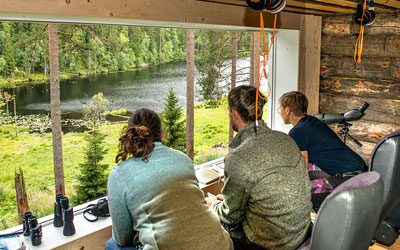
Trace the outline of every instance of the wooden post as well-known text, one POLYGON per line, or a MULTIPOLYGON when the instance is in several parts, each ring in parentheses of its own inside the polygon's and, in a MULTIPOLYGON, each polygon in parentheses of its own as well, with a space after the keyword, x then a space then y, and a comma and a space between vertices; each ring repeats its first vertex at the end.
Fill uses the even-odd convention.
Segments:
POLYGON ((186 107, 186 153, 193 161, 194 155, 194 31, 188 28, 187 33, 187 84, 186 107))
POLYGON ((54 173, 55 179, 55 188, 56 194, 61 194, 65 195, 64 175, 63 170, 62 136, 61 123, 60 98, 59 75, 58 52, 57 24, 48 24, 49 34, 49 43, 50 65, 50 92, 51 114, 52 128, 53 150, 54 173))
POLYGON ((23 220, 24 213, 29 211, 29 206, 26 191, 24 179, 23 172, 21 168, 19 168, 19 172, 18 174, 16 170, 15 173, 15 184, 16 196, 18 212, 18 219, 20 224, 22 224, 23 220))
MULTIPOLYGON (((232 32, 232 64, 231 83, 231 89, 235 88, 236 86, 236 72, 237 54, 237 32, 232 32)), ((232 142, 233 138, 234 132, 232 128, 229 123, 229 144, 232 142)), ((229 120, 228 122, 230 122, 229 120)))
POLYGON ((309 114, 314 115, 319 113, 319 97, 320 75, 321 40, 322 19, 320 16, 302 15, 300 18, 300 34, 299 77, 299 83, 298 90, 306 95, 309 101, 308 112, 309 114))

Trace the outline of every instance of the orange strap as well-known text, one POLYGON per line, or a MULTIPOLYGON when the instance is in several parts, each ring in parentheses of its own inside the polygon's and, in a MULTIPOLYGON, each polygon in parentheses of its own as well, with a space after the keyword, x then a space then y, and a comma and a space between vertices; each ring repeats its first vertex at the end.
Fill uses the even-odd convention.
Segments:
MULTIPOLYGON (((261 11, 260 13, 260 43, 263 42, 263 67, 262 72, 265 78, 266 80, 267 78, 266 65, 268 61, 269 56, 274 40, 275 30, 276 26, 277 14, 275 14, 274 21, 274 25, 273 32, 268 50, 267 54, 266 51, 266 47, 265 34, 263 16, 261 11)), ((260 61, 259 64, 257 68, 257 91, 255 107, 255 118, 257 121, 258 115, 258 98, 264 99, 265 100, 266 98, 260 95, 259 91, 260 87, 260 83, 261 79, 259 70, 260 68, 260 61)), ((267 79, 268 89, 268 97, 270 93, 270 86, 267 79)))
POLYGON ((361 62, 361 57, 363 46, 363 40, 364 30, 363 21, 366 8, 366 0, 364 0, 363 9, 363 14, 361 18, 361 22, 359 35, 357 39, 355 44, 354 59, 355 62, 360 64, 361 62))

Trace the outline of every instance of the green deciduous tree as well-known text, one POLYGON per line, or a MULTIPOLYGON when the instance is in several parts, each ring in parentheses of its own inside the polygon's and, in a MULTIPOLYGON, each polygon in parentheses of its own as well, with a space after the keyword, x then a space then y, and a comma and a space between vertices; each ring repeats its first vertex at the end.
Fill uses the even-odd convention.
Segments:
POLYGON ((186 139, 185 135, 186 131, 185 122, 183 119, 183 109, 177 105, 179 101, 171 86, 169 90, 168 96, 163 100, 165 100, 164 105, 164 110, 162 114, 163 128, 164 137, 163 140, 164 144, 168 146, 181 151, 185 152, 186 139))
POLYGON ((89 104, 85 107, 83 112, 85 120, 87 120, 89 124, 90 127, 93 131, 98 130, 98 127, 101 121, 105 119, 104 117, 104 113, 107 109, 109 102, 104 96, 101 92, 93 96, 89 104))

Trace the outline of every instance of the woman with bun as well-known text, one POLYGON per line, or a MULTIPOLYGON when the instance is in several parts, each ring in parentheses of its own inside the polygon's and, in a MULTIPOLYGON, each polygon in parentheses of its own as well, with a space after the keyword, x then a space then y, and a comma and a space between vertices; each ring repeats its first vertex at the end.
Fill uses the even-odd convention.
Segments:
POLYGON ((221 227, 218 217, 211 212, 208 208, 202 192, 198 186, 192 162, 184 153, 167 147, 161 143, 161 121, 159 117, 154 111, 147 109, 139 109, 130 117, 127 128, 124 128, 123 134, 120 138, 119 151, 116 158, 117 165, 113 167, 108 179, 108 192, 109 206, 112 222, 112 233, 113 237, 109 239, 106 245, 106 249, 162 249, 190 249, 194 250, 223 249, 234 249, 229 234, 221 227))

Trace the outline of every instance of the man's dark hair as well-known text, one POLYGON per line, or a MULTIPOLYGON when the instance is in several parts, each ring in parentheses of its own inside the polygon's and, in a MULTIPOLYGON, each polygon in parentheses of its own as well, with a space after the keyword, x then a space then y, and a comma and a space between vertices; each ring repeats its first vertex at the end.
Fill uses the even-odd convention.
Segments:
MULTIPOLYGON (((255 122, 255 106, 257 91, 258 90, 254 87, 241 85, 231 90, 228 96, 228 101, 229 109, 237 111, 244 122, 255 122)), ((258 102, 257 120, 261 120, 263 113, 263 108, 266 102, 267 101, 259 97, 258 102)), ((261 93, 260 94, 264 99, 265 97, 261 93)))
POLYGON ((282 108, 284 108, 289 107, 295 116, 302 116, 307 114, 308 104, 308 100, 306 96, 302 93, 297 91, 294 91, 283 94, 280 98, 280 104, 282 108))

